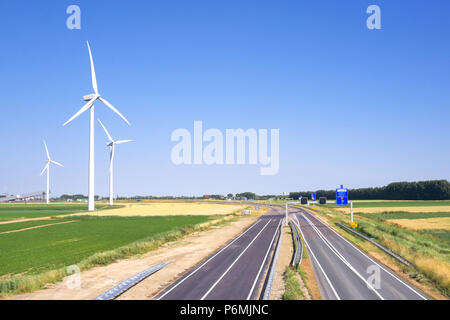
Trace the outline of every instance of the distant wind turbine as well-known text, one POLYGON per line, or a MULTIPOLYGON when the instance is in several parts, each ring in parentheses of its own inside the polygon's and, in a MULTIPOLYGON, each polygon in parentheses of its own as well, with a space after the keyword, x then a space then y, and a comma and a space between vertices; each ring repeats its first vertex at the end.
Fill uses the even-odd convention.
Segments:
POLYGON ((99 94, 98 89, 94 65, 91 50, 88 41, 87 44, 89 52, 91 69, 92 86, 95 93, 84 96, 83 99, 88 102, 75 114, 63 125, 66 125, 76 118, 89 109, 90 111, 90 123, 89 146, 89 166, 88 189, 88 211, 95 211, 94 200, 94 178, 95 174, 94 163, 94 120, 95 122, 94 113, 94 101, 99 100, 118 115, 129 125, 130 125, 129 121, 113 106, 105 99, 99 94))
POLYGON ((43 140, 46 152, 47 157, 46 164, 40 175, 42 176, 42 174, 46 171, 47 171, 47 175, 46 192, 46 203, 49 204, 49 183, 50 177, 49 179, 50 173, 50 163, 56 164, 57 165, 63 167, 63 165, 51 159, 45 140, 43 140))
POLYGON ((121 144, 133 141, 134 140, 122 140, 114 141, 113 139, 106 128, 100 120, 99 118, 98 120, 100 124, 103 128, 108 138, 109 141, 110 142, 106 145, 110 147, 110 175, 109 179, 110 183, 109 198, 109 204, 113 206, 113 163, 115 151, 115 145, 121 144))

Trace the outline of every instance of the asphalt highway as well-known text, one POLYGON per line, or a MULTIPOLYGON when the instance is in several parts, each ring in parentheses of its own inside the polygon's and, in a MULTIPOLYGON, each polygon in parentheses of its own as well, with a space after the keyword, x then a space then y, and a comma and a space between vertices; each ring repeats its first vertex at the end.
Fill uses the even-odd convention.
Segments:
POLYGON ((330 300, 422 300, 428 299, 422 292, 402 279, 387 267, 371 258, 337 233, 312 213, 303 209, 293 208, 289 210, 296 214, 291 216, 298 223, 308 251, 323 299, 330 300))
POLYGON ((258 289, 265 278, 264 271, 270 259, 270 255, 276 242, 276 236, 280 222, 284 216, 281 208, 273 207, 269 213, 263 216, 237 237, 195 267, 156 296, 157 300, 163 299, 168 300, 241 300, 258 299, 258 289))

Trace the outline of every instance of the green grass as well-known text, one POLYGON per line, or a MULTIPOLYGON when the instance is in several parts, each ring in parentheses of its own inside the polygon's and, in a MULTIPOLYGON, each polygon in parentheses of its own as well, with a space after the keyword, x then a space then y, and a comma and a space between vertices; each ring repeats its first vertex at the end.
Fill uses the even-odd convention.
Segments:
POLYGON ((418 232, 426 236, 431 237, 438 241, 442 241, 450 246, 450 234, 449 230, 445 230, 444 229, 440 230, 422 230, 418 232))
POLYGON ((43 226, 48 224, 52 224, 60 222, 68 221, 71 219, 65 219, 59 218, 61 219, 54 219, 38 221, 31 221, 17 222, 5 224, 0 224, 0 233, 10 231, 18 230, 37 226, 43 226))
POLYGON ((77 263, 97 253, 115 249, 137 241, 148 241, 177 230, 218 218, 218 216, 168 216, 146 217, 103 217, 82 216, 70 218, 76 222, 51 226, 14 233, 0 235, 0 275, 21 273, 36 274, 77 263))
MULTIPOLYGON (((18 203, 13 204, 0 204, 0 221, 4 221, 13 220, 24 218, 36 218, 52 216, 56 216, 81 212, 87 211, 87 204, 49 204, 49 205, 37 203, 30 204, 18 203)), ((111 209, 115 208, 119 208, 122 206, 111 206, 104 204, 97 204, 96 208, 100 210, 111 209)))
POLYGON ((444 212, 423 212, 425 213, 417 212, 398 212, 387 212, 372 214, 357 214, 369 219, 378 219, 382 220, 397 219, 416 219, 435 218, 450 217, 450 213, 444 212))
MULTIPOLYGON (((354 208, 377 207, 417 207, 421 206, 425 207, 434 206, 450 206, 450 200, 436 201, 406 201, 408 200, 402 201, 385 201, 379 202, 375 201, 359 202, 356 199, 353 203, 354 208)), ((350 207, 350 205, 346 206, 339 205, 333 204, 327 204, 325 205, 317 205, 320 206, 324 206, 332 208, 343 207, 350 207)))
POLYGON ((283 301, 284 300, 303 300, 305 299, 304 295, 300 286, 299 280, 298 278, 299 276, 296 270, 290 267, 288 267, 285 272, 284 278, 285 282, 285 291, 282 296, 283 301))

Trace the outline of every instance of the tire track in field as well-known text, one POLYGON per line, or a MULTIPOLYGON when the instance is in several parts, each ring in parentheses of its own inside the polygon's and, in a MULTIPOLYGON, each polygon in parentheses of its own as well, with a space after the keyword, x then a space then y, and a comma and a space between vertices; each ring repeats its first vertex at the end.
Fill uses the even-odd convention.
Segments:
POLYGON ((75 222, 77 222, 74 220, 70 220, 72 221, 67 221, 56 223, 49 224, 45 225, 35 226, 21 229, 8 231, 2 232, 0 232, 0 235, 5 234, 13 233, 18 232, 40 228, 57 225, 70 223, 75 222))

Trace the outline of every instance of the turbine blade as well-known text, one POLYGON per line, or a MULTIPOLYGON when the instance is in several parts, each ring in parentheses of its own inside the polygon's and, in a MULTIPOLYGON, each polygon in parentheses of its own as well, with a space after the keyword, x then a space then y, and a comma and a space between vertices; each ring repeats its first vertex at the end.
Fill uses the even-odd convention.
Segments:
POLYGON ((44 170, 48 169, 49 163, 47 163, 43 169, 40 174, 42 177, 42 174, 46 171, 44 170))
POLYGON ((111 136, 106 128, 103 124, 99 118, 98 120, 99 122, 103 128, 110 142, 114 142, 113 138, 111 136))
POLYGON ((45 140, 42 142, 44 142, 45 150, 46 148, 46 153, 48 160, 50 160, 50 156, 49 153, 45 140))
POLYGON ((50 162, 59 166, 64 167, 62 164, 57 162, 53 160, 50 160, 50 162))
POLYGON ((91 71, 92 83, 93 89, 96 94, 98 94, 98 89, 96 77, 94 64, 92 55, 90 46, 88 41, 87 40, 87 44, 89 52, 90 59, 91 71))
POLYGON ((64 126, 66 125, 83 113, 91 107, 96 99, 97 98, 93 98, 93 99, 89 101, 74 115, 67 121, 62 125, 64 126))
POLYGON ((117 114, 129 125, 130 125, 129 121, 113 106, 105 99, 101 97, 99 97, 99 100, 103 102, 103 103, 117 114))
POLYGON ((121 144, 131 142, 134 140, 120 140, 113 143, 116 144, 121 144))

